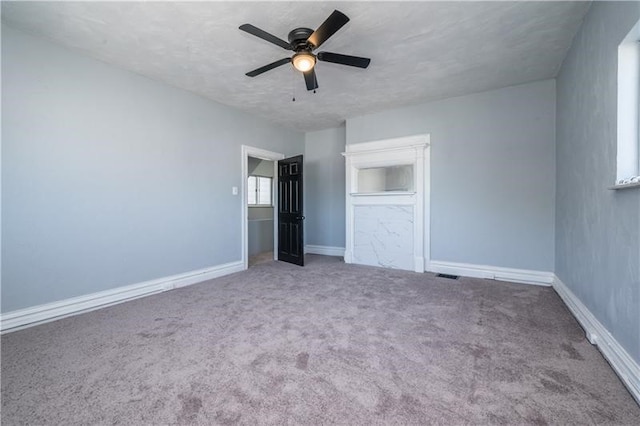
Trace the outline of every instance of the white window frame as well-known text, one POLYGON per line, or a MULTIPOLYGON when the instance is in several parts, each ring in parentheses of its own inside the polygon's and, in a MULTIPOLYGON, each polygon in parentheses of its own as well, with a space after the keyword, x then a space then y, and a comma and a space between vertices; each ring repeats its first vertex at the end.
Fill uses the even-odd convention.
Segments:
POLYGON ((250 203, 247 196, 247 203, 249 207, 269 207, 273 206, 273 177, 256 175, 249 175, 247 179, 247 189, 249 186, 249 181, 252 177, 256 179, 256 188, 255 195, 256 203, 250 203), (260 202, 262 201, 259 196, 260 194, 260 179, 269 179, 269 200, 266 202, 260 202))
POLYGON ((618 46, 617 104, 617 149, 616 180, 612 189, 619 189, 636 187, 640 189, 640 19, 618 46))

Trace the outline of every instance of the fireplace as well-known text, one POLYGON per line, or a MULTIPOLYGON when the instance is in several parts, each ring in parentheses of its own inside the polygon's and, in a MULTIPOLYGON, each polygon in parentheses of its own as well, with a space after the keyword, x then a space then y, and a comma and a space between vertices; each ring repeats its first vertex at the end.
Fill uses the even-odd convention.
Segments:
POLYGON ((344 154, 346 161, 346 239, 345 262, 423 272, 429 259, 429 158, 429 134, 409 137, 348 145, 344 154))

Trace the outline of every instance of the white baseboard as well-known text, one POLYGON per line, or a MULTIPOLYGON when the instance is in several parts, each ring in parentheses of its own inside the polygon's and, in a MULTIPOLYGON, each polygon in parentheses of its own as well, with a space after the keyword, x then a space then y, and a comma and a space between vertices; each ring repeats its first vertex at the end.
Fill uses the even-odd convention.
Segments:
POLYGON ((598 348, 628 389, 639 405, 640 403, 640 365, 634 361, 631 357, 604 326, 564 283, 556 276, 554 276, 553 287, 585 331, 587 339, 598 348))
POLYGON ((429 270, 432 272, 471 277, 478 278, 492 279, 520 283, 547 286, 552 286, 554 275, 552 272, 507 268, 492 266, 460 263, 431 260, 429 270))
POLYGON ((345 253, 345 248, 343 247, 324 246, 318 245, 305 245, 305 253, 332 256, 344 257, 345 253))
POLYGON ((239 261, 193 271, 94 293, 45 304, 0 314, 0 331, 4 333, 25 328, 109 306, 130 300, 194 284, 244 270, 243 263, 239 261))

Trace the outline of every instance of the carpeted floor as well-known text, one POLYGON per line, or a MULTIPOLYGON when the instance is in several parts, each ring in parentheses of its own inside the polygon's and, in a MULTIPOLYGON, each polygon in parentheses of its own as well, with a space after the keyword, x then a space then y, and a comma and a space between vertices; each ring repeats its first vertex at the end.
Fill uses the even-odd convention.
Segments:
POLYGON ((640 410, 596 348, 590 345, 574 319, 551 288, 464 278, 454 281, 423 274, 347 265, 335 258, 309 255, 304 268, 277 262, 262 263, 244 272, 2 336, 2 424, 84 424, 418 424, 640 424, 640 410))
POLYGON ((249 256, 248 262, 248 266, 251 267, 262 263, 269 262, 273 261, 274 257, 274 255, 273 251, 269 251, 267 252, 263 252, 250 257, 249 256))

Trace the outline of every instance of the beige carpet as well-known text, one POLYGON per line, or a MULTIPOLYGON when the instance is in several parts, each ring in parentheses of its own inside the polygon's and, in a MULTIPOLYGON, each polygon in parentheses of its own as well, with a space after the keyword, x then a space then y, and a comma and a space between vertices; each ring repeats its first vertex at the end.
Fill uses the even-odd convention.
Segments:
POLYGON ((640 410, 596 348, 585 340, 583 332, 552 289, 475 279, 453 281, 423 274, 346 265, 337 259, 311 255, 305 268, 269 261, 240 273, 2 336, 2 425, 133 424, 364 424, 640 424, 640 410))
POLYGON ((274 255, 273 251, 269 251, 267 252, 263 252, 249 257, 248 262, 248 266, 250 267, 263 263, 270 262, 274 260, 274 255))

